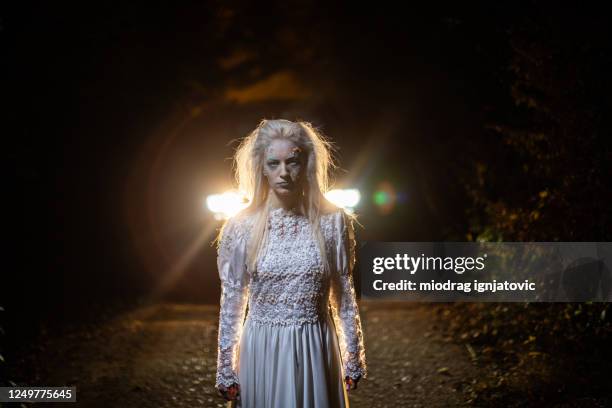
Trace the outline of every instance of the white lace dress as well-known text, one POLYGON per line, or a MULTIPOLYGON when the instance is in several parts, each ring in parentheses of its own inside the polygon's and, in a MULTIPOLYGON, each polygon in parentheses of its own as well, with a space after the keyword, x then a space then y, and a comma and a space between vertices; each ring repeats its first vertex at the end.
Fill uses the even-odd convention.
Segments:
POLYGON ((355 244, 353 226, 342 210, 321 217, 321 226, 332 271, 328 278, 324 273, 319 249, 313 238, 310 225, 306 217, 282 208, 271 210, 269 221, 269 244, 258 261, 256 270, 248 274, 246 267, 246 246, 253 217, 244 216, 231 218, 223 232, 217 260, 222 290, 220 308, 216 386, 237 383, 241 386, 241 398, 235 406, 244 408, 307 407, 325 408, 348 407, 348 399, 343 380, 344 376, 365 378, 367 374, 363 336, 352 276, 355 259, 355 244))

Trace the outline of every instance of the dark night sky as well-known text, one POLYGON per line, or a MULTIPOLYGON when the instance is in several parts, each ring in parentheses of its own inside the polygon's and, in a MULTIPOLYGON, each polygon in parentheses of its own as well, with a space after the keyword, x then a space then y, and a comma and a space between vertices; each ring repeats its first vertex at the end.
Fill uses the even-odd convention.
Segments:
MULTIPOLYGON (((547 21, 550 7, 509 2, 504 6, 478 5, 449 8, 434 4, 400 10, 354 4, 315 6, 307 2, 271 5, 186 2, 176 5, 133 4, 62 6, 52 3, 42 6, 27 4, 0 12, 3 90, 3 140, 7 141, 5 164, 13 191, 7 216, 15 231, 12 250, 17 262, 13 277, 15 285, 37 282, 29 293, 43 295, 44 302, 58 303, 58 296, 72 294, 83 299, 129 294, 140 291, 165 272, 211 219, 201 208, 203 196, 230 186, 230 141, 243 136, 263 118, 305 119, 320 127, 339 147, 338 157, 345 172, 338 174, 338 183, 360 187, 365 199, 360 211, 365 229, 358 232, 362 240, 409 241, 462 240, 466 223, 463 214, 468 203, 457 178, 478 153, 465 141, 481 138, 488 108, 509 103, 507 30, 514 20, 527 17, 547 21), (376 184, 386 179, 408 195, 408 202, 383 217, 370 202, 376 184)), ((217 302, 213 250, 205 245, 177 285, 178 297, 217 302)), ((581 21, 574 11, 556 9, 557 18, 581 21)))

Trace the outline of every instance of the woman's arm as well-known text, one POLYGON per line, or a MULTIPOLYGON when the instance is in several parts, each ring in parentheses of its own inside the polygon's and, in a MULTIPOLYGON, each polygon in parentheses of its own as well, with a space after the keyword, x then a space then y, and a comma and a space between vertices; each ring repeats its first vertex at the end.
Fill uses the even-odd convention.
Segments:
POLYGON ((334 320, 339 331, 338 335, 343 362, 344 374, 353 379, 366 378, 367 372, 362 327, 357 303, 352 274, 355 263, 355 238, 352 220, 341 210, 335 218, 335 234, 336 238, 335 261, 335 269, 332 273, 330 292, 330 303, 334 320))
POLYGON ((246 269, 246 238, 238 221, 230 218, 224 228, 218 251, 217 263, 221 284, 220 311, 218 339, 218 352, 216 381, 215 385, 217 389, 221 385, 228 387, 234 384, 240 384, 236 371, 236 353, 245 315, 248 296, 248 285, 249 281, 246 269))

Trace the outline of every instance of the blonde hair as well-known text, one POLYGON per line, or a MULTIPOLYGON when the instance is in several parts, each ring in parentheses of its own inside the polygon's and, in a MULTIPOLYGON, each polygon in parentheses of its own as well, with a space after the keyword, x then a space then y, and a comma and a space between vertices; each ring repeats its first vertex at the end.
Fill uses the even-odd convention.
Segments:
MULTIPOLYGON (((234 154, 234 174, 239 189, 250 201, 250 206, 241 212, 255 217, 247 249, 247 265, 249 270, 255 270, 259 256, 267 242, 270 207, 269 187, 263 171, 266 150, 274 139, 284 139, 292 141, 306 153, 306 179, 302 198, 299 203, 301 212, 306 215, 312 228, 315 241, 319 248, 325 271, 330 272, 330 265, 327 257, 324 238, 320 226, 320 219, 323 214, 340 209, 324 197, 330 185, 330 172, 337 167, 334 161, 332 143, 317 129, 308 122, 301 121, 295 122, 283 119, 269 120, 263 119, 258 126, 241 141, 234 154)), ((216 239, 219 244, 223 232, 223 227, 216 239)))

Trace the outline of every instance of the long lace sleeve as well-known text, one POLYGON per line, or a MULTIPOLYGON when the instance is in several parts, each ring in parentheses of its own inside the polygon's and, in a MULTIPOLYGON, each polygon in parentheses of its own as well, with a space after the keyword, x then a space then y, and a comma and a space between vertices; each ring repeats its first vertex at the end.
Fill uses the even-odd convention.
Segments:
POLYGON ((336 238, 335 255, 335 270, 332 276, 330 290, 330 302, 333 318, 339 331, 338 335, 343 363, 344 375, 355 379, 360 376, 366 378, 367 372, 362 327, 357 303, 352 274, 355 263, 355 241, 354 228, 352 222, 342 210, 335 219, 335 233, 336 238))
POLYGON ((217 264, 221 283, 220 312, 219 321, 217 370, 215 387, 219 388, 221 384, 227 387, 234 383, 239 384, 236 368, 237 364, 237 347, 242 329, 247 305, 249 277, 246 268, 246 237, 238 220, 230 219, 224 229, 218 250, 217 264))

